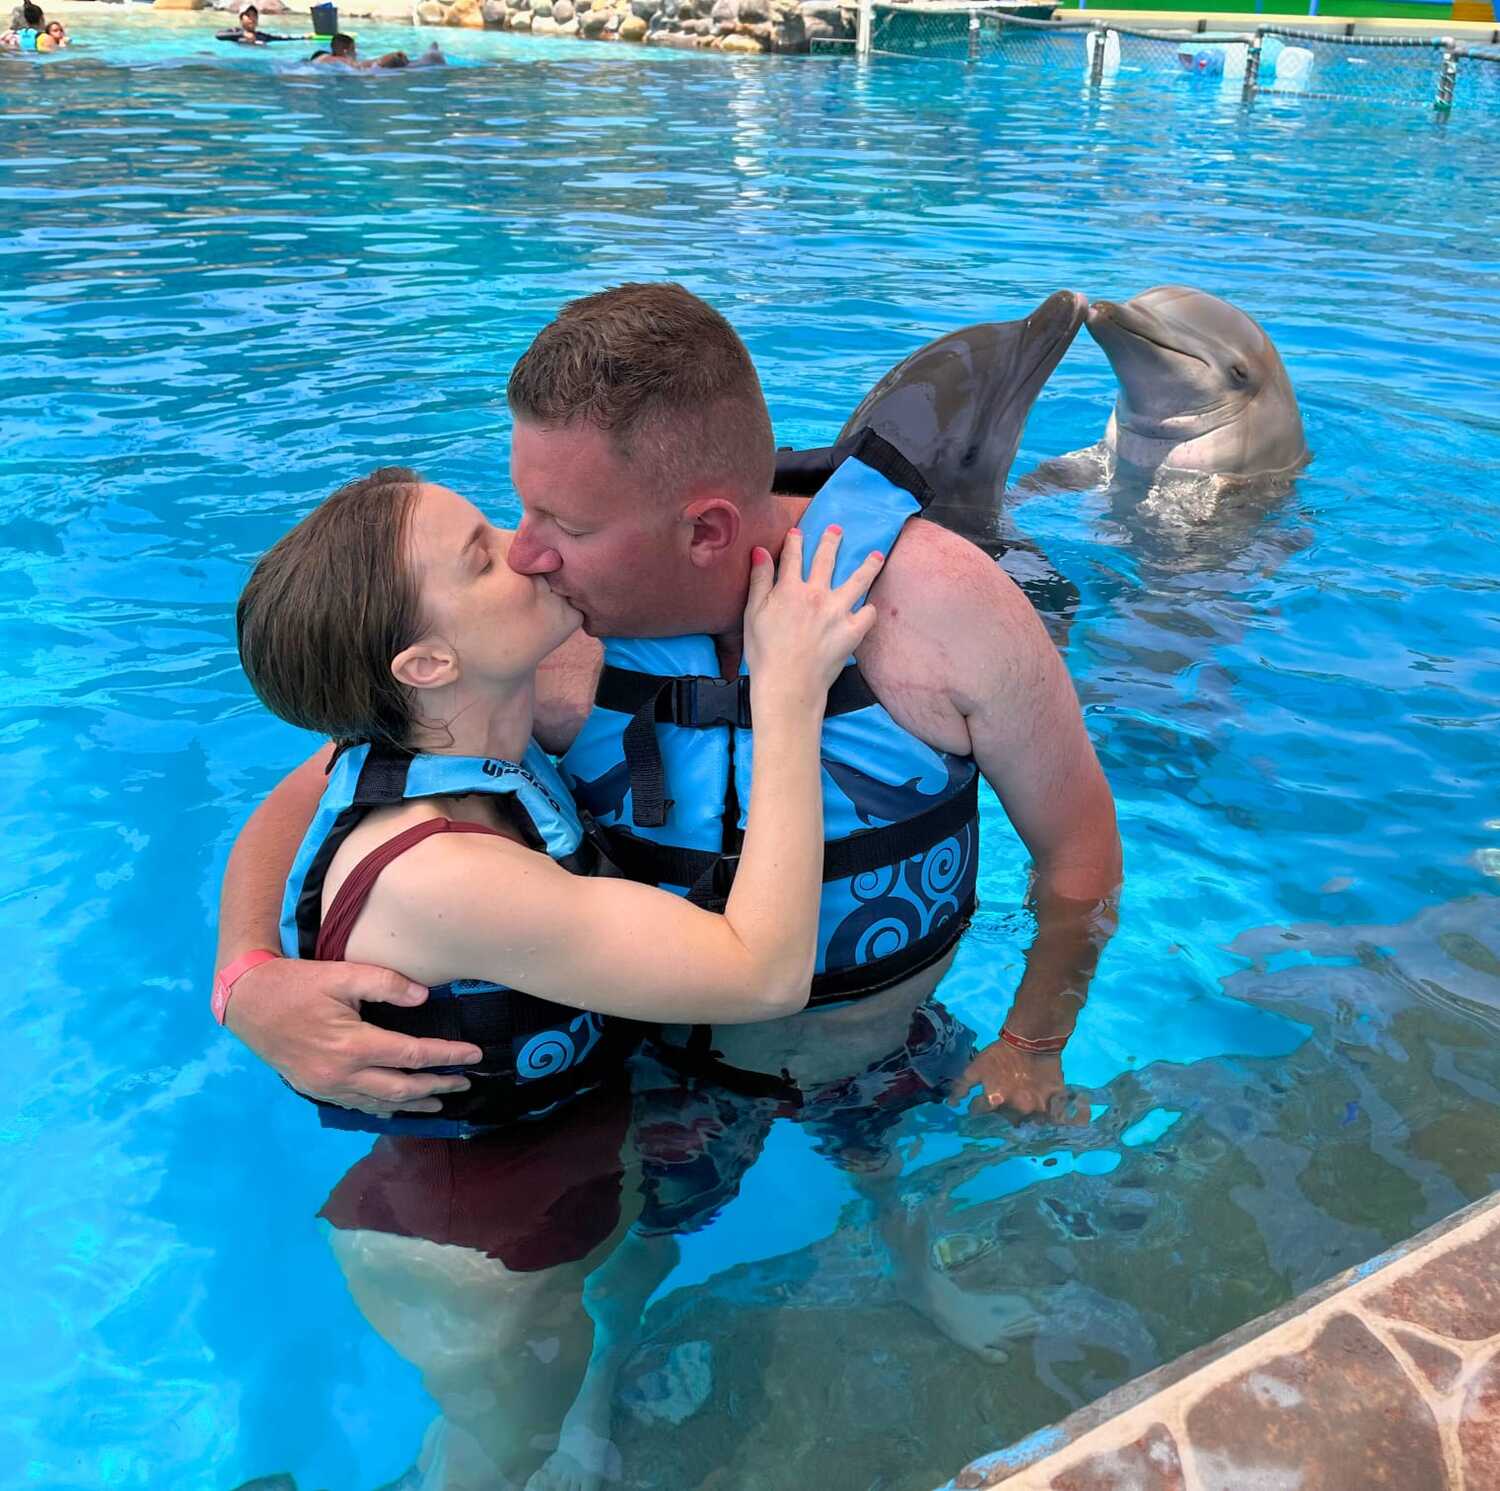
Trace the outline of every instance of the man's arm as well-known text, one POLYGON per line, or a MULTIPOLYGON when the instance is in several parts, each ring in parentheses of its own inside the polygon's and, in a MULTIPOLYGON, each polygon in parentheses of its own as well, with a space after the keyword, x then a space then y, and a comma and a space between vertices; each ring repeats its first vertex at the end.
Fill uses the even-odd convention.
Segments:
MULTIPOLYGON (((305 1095, 368 1112, 438 1111, 437 1094, 466 1089, 468 1078, 416 1071, 423 1067, 468 1065, 480 1059, 482 1052, 467 1043, 409 1038, 366 1023, 359 1017, 360 1002, 368 1000, 411 1006, 425 1001, 427 989, 391 971, 366 965, 280 959, 260 964, 236 981, 224 1023, 252 1050, 305 1095)), ((321 797, 329 751, 325 748, 285 778, 246 823, 231 852, 221 893, 217 968, 255 948, 278 949, 282 892, 293 860, 321 797)))
MULTIPOLYGON (((932 524, 911 523, 892 554, 874 598, 883 615, 871 640, 878 646, 866 665, 875 691, 902 723, 933 745, 972 754, 1033 858, 1030 900, 1038 926, 1005 1028, 1023 1040, 1060 1040, 1070 1036, 1103 947, 1114 929, 1114 899, 1121 880, 1121 854, 1112 794, 1093 750, 1069 676, 1030 603, 1002 571, 975 547, 932 524), (880 629, 894 621, 890 635, 881 640, 880 629)), ((978 1055, 964 1078, 964 1089, 982 1081, 985 1104, 1033 1112, 1055 1106, 1062 1090, 1059 1053, 1029 1053, 999 1041, 978 1055)))
POLYGON ((332 748, 327 746, 289 774, 256 809, 236 839, 226 869, 221 893, 216 966, 221 967, 252 948, 279 949, 279 921, 284 887, 296 850, 310 823, 322 791, 332 748))

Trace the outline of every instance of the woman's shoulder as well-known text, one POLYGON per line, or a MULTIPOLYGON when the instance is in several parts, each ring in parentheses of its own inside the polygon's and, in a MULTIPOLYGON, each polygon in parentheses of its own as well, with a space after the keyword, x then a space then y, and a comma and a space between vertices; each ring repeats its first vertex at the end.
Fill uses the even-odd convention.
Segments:
POLYGON ((429 801, 371 814, 381 821, 362 824, 337 851, 324 887, 323 917, 332 915, 342 887, 348 885, 358 901, 340 914, 355 917, 344 957, 395 967, 420 982, 441 983, 456 977, 498 977, 492 970, 464 966, 462 927, 482 925, 486 935, 507 939, 529 926, 535 908, 556 902, 566 886, 550 887, 549 870, 564 882, 572 879, 550 859, 508 835, 442 812, 429 801))
POLYGON ((374 854, 404 836, 413 836, 426 824, 464 823, 457 832, 428 830, 428 834, 400 847, 399 851, 380 872, 380 879, 391 877, 403 882, 432 873, 435 866, 446 860, 456 863, 472 863, 475 854, 488 855, 506 851, 528 853, 524 846, 489 825, 454 818, 453 804, 439 798, 405 802, 370 812, 347 836, 330 861, 324 884, 323 896, 325 911, 349 875, 374 854))

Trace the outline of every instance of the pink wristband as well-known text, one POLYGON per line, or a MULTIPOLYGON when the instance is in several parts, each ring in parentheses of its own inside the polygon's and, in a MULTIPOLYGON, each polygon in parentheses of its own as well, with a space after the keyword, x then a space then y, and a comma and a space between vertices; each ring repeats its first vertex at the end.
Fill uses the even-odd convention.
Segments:
POLYGON ((215 976, 212 988, 211 1011, 216 1022, 222 1026, 226 1017, 227 1007, 234 985, 247 972, 265 962, 279 958, 281 954, 265 949, 254 949, 235 959, 215 976))

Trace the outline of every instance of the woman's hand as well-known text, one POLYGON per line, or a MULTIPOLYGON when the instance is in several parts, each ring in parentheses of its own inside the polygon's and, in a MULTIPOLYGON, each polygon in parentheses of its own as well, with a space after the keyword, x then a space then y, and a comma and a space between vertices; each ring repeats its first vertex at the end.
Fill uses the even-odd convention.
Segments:
POLYGON ((813 557, 806 581, 803 577, 803 534, 795 527, 787 533, 775 582, 770 555, 763 548, 753 550, 750 585, 745 614, 745 658, 758 693, 769 687, 775 698, 796 706, 820 705, 848 659, 876 623, 875 607, 866 604, 857 612, 853 609, 865 597, 884 563, 883 553, 871 553, 843 584, 834 589, 831 582, 843 530, 832 525, 824 532, 813 557))

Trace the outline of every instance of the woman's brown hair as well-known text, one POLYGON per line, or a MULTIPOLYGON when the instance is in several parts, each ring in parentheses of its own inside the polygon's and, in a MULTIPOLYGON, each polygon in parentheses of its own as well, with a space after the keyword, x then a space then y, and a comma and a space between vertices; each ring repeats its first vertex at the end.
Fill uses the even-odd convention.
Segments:
POLYGON ((407 556, 407 534, 412 506, 424 478, 405 467, 384 467, 339 489, 262 556, 241 595, 236 613, 240 662, 257 696, 278 717, 339 742, 408 743, 414 721, 410 693, 391 673, 392 658, 421 637, 422 625, 418 589, 407 556))

